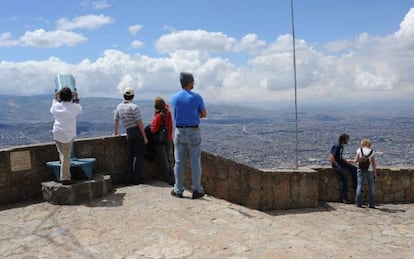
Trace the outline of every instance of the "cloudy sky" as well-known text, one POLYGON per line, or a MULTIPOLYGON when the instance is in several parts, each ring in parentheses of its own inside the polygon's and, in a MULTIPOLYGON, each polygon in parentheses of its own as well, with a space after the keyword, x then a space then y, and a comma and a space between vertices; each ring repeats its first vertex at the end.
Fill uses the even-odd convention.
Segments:
MULTIPOLYGON (((75 78, 80 96, 109 97, 120 97, 121 88, 132 85, 136 90, 136 99, 152 99, 158 95, 168 100, 179 88, 179 71, 193 72, 196 80, 195 90, 203 95, 206 103, 229 103, 251 105, 293 104, 295 97, 291 12, 291 0, 79 0, 39 0, 35 1, 17 0, 1 0, 0 19, 0 94, 13 95, 30 95, 53 93, 55 76, 59 73, 71 73, 75 78)), ((414 100, 414 0, 294 0, 294 19, 296 39, 297 99, 299 103, 351 103, 392 101, 397 103, 414 100)))

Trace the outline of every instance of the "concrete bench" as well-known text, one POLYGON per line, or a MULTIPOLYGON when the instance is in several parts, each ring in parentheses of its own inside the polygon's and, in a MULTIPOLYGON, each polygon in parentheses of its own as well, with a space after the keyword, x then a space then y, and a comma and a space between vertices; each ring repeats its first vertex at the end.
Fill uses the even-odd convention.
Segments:
MULTIPOLYGON (((79 167, 81 168, 88 178, 89 179, 91 179, 93 174, 93 164, 96 160, 96 158, 78 158, 75 156, 74 145, 72 147, 71 153, 70 168, 79 167)), ((56 178, 57 179, 61 178, 60 177, 60 168, 61 164, 60 161, 48 161, 50 162, 46 162, 47 166, 51 167, 56 178)))

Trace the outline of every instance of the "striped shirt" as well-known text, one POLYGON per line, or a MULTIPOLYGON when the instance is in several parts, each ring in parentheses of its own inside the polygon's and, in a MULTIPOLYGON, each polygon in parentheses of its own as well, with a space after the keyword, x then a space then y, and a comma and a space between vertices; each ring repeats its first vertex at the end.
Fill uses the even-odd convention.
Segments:
POLYGON ((131 101, 124 100, 124 101, 117 106, 114 117, 115 120, 120 120, 124 128, 127 129, 134 127, 137 127, 137 122, 141 120, 142 120, 142 115, 140 107, 135 104, 131 101))

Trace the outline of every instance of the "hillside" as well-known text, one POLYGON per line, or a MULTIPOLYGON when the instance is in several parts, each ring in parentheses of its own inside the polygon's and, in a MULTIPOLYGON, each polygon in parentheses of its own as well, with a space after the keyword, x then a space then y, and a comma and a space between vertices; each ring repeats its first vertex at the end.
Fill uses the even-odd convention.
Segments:
MULTIPOLYGON (((393 107, 386 109, 359 108, 333 111, 325 108, 316 107, 301 108, 298 117, 298 153, 300 166, 313 165, 329 165, 327 157, 330 147, 337 139, 340 134, 346 131, 351 137, 350 143, 345 149, 345 156, 351 158, 358 147, 361 139, 366 137, 371 139, 378 156, 377 160, 380 166, 393 166, 414 165, 414 115, 410 110, 393 107)), ((208 112, 208 118, 202 120, 201 126, 203 139, 203 150, 229 158, 248 165, 260 168, 291 168, 295 166, 296 160, 296 128, 295 115, 293 109, 268 110, 230 105, 216 105, 206 104, 208 112)), ((0 102, 3 108, 0 112, 0 148, 53 141, 51 131, 53 119, 49 111, 51 100, 49 96, 34 96, 28 97, 0 95, 0 102)), ((81 103, 84 111, 80 116, 78 122, 78 137, 92 137, 112 134, 113 126, 113 111, 121 99, 109 98, 82 98, 81 103)), ((135 101, 143 109, 144 121, 146 125, 150 124, 153 114, 152 101, 142 101, 135 101)))

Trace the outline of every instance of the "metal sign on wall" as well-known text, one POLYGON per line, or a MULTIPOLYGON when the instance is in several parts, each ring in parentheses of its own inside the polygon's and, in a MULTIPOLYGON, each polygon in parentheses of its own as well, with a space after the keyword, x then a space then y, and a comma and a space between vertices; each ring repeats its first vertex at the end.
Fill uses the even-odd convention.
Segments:
POLYGON ((11 152, 10 155, 11 171, 17 171, 30 170, 31 168, 31 161, 30 152, 28 151, 19 151, 15 152, 11 152))

